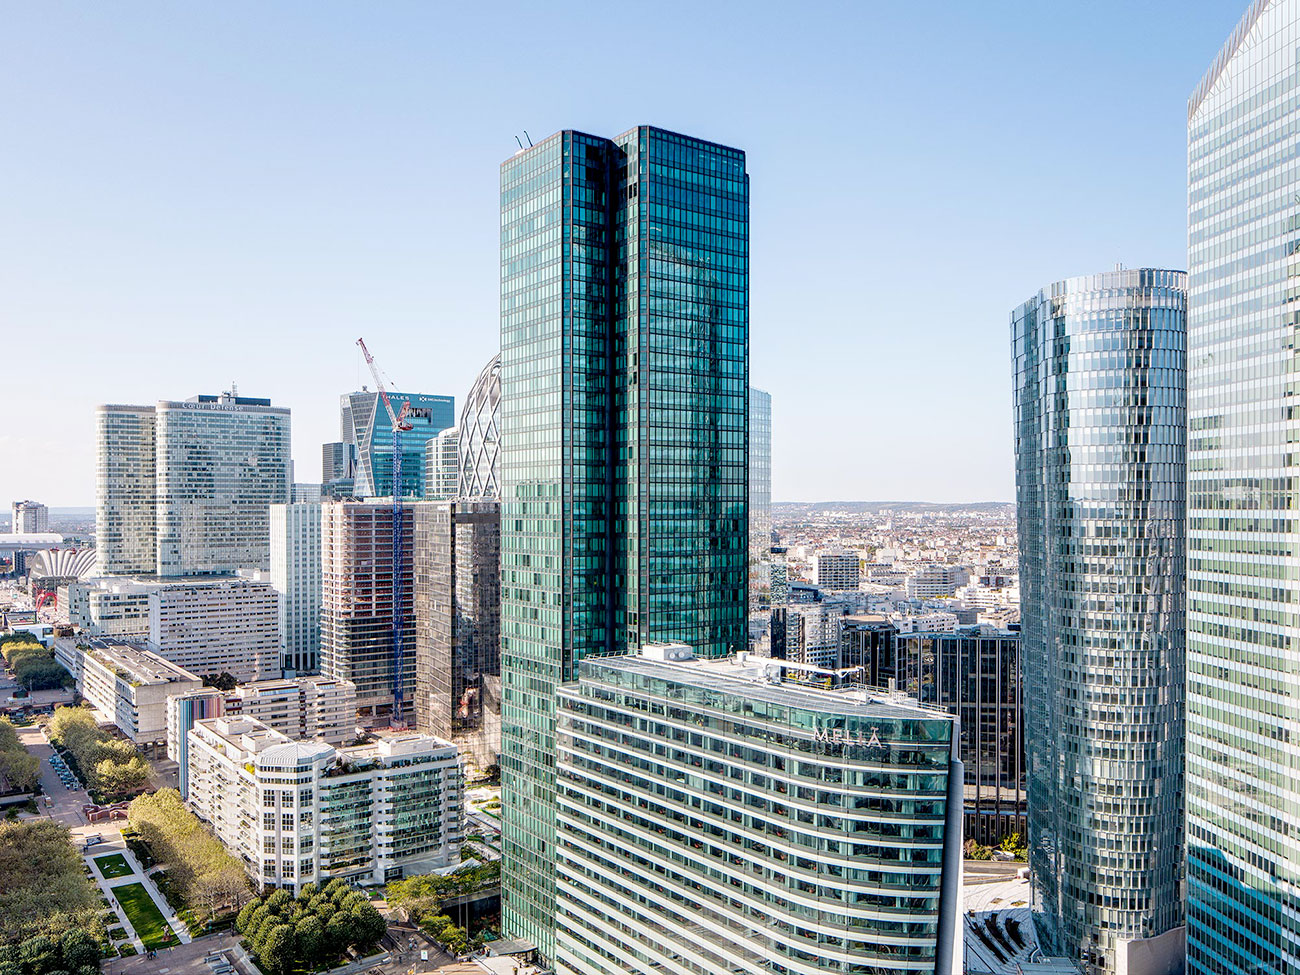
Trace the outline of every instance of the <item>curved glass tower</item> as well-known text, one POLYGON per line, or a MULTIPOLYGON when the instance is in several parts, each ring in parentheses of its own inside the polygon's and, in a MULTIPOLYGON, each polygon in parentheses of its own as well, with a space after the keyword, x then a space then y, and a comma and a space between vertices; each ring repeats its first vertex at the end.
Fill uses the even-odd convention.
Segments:
POLYGON ((1030 854, 1035 917, 1042 939, 1056 952, 1077 959, 1085 973, 1114 973, 1119 956, 1181 953, 1182 765, 1185 593, 1186 275, 1179 271, 1140 269, 1116 271, 1053 283, 1013 312, 1014 399, 1030 854))
POLYGON ((500 500, 500 434, 501 358, 499 354, 491 359, 478 376, 462 408, 460 423, 458 497, 464 500, 500 500))

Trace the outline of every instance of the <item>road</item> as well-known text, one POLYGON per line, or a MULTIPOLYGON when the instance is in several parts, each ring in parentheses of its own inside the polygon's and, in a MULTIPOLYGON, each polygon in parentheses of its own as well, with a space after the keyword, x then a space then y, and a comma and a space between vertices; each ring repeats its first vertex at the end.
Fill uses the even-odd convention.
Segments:
POLYGON ((73 790, 65 787, 48 760, 55 752, 40 726, 33 725, 18 729, 19 736, 25 748, 40 760, 41 784, 45 795, 37 799, 40 812, 70 827, 85 826, 86 820, 82 813, 82 807, 90 802, 88 794, 82 789, 73 790), (53 803, 47 804, 46 797, 53 803))

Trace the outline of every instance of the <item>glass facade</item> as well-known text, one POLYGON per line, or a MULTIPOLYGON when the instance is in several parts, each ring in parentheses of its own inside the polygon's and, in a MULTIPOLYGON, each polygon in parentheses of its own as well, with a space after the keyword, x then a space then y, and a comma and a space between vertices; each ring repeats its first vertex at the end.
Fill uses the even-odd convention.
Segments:
POLYGON ((98 552, 98 571, 106 575, 154 574, 157 563, 156 528, 156 419, 153 407, 121 405, 103 405, 96 410, 97 475, 96 480, 96 545, 98 552))
POLYGON ((156 408, 157 574, 163 576, 222 575, 244 568, 269 569, 269 505, 289 502, 291 481, 290 410, 272 407, 269 399, 223 395, 201 395, 184 402, 160 402, 156 408))
POLYGON ((770 579, 769 570, 772 525, 771 502, 771 394, 751 386, 749 393, 749 491, 750 603, 751 609, 756 608, 761 599, 769 595, 770 579))
POLYGON ((1188 133, 1189 360, 1187 696, 1187 961, 1192 975, 1295 975, 1300 972, 1300 779, 1296 762, 1300 715, 1300 478, 1297 342, 1300 320, 1300 2, 1293 0, 1254 2, 1191 98, 1188 133))
POLYGON ((557 935, 556 962, 559 975, 622 975, 629 972, 661 972, 669 975, 858 973, 864 975, 951 972, 961 837, 959 805, 950 786, 960 781, 951 716, 905 703, 770 681, 764 662, 664 663, 638 658, 608 658, 583 662, 579 682, 560 691, 558 901, 563 923, 557 935))
POLYGON ((1186 275, 1178 271, 1136 268, 1055 282, 1012 313, 1015 432, 1029 829, 1033 907, 1040 934, 1053 949, 1078 961, 1086 973, 1112 973, 1133 942, 1160 936, 1182 925, 1182 765, 1185 603, 1186 275))
POLYGON ((455 743, 466 761, 481 768, 498 761, 500 744, 500 504, 492 501, 421 502, 413 505, 416 673, 415 712, 417 730, 455 743))
POLYGON ((463 500, 500 500, 500 449, 501 358, 498 354, 484 367, 471 389, 462 408, 460 423, 457 496, 463 500))
MULTIPOLYGON (((343 395, 341 399, 341 423, 343 440, 355 448, 354 494, 357 498, 390 497, 393 493, 393 427, 379 393, 370 390, 343 395)), ((425 497, 425 445, 436 435, 454 424, 454 397, 389 391, 389 397, 395 411, 409 401, 411 430, 399 433, 402 450, 402 497, 425 497)))
POLYGON ((707 657, 744 649, 748 538, 747 512, 748 182, 742 152, 654 128, 638 127, 613 140, 571 131, 560 132, 503 163, 501 177, 501 306, 503 782, 503 923, 507 936, 528 939, 549 960, 554 943, 555 688, 574 677, 578 660, 655 640, 682 640, 707 657))

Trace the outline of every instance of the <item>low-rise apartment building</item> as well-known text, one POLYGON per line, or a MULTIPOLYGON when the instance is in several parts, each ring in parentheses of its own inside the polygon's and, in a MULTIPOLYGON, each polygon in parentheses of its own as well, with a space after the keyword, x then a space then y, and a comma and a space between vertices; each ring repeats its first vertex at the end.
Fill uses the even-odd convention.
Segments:
POLYGON ((168 726, 167 703, 170 696, 198 691, 203 686, 200 678, 146 650, 113 641, 94 638, 66 638, 56 641, 56 659, 75 676, 79 693, 99 711, 106 715, 127 738, 138 744, 165 741, 168 726))

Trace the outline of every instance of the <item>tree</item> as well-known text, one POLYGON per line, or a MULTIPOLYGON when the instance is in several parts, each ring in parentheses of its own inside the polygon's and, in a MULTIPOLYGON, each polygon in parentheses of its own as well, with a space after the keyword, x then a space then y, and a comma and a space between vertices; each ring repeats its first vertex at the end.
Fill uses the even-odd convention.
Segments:
POLYGON ((60 949, 64 967, 71 972, 87 966, 97 967, 101 956, 99 944, 85 931, 74 929, 64 933, 60 940, 60 949))
POLYGON ((93 766, 92 780, 98 791, 110 799, 118 799, 139 791, 147 786, 149 767, 138 753, 128 762, 120 763, 111 758, 105 758, 93 766))
POLYGON ((352 944, 363 953, 377 944, 387 931, 387 922, 373 904, 366 902, 352 909, 351 913, 354 934, 352 944))
POLYGON ((326 923, 325 927, 327 943, 331 954, 336 955, 341 954, 352 942, 352 920, 348 915, 342 912, 335 912, 326 923))
POLYGON ((273 927, 266 937, 258 956, 266 970, 282 975, 290 975, 295 956, 294 931, 290 925, 281 923, 273 927))
POLYGON ((237 679, 227 672, 221 672, 220 674, 203 676, 202 680, 204 685, 224 691, 233 691, 238 685, 237 679))
POLYGON ((254 913, 258 910, 262 908, 260 901, 255 899, 248 902, 239 912, 236 918, 235 925, 236 930, 241 934, 247 934, 251 926, 251 920, 254 913))
POLYGON ((0 961, 0 975, 23 975, 22 969, 21 965, 14 961, 0 961))
POLYGON ((52 938, 45 935, 37 935, 24 940, 19 946, 19 954, 25 975, 42 975, 56 967, 59 962, 59 950, 57 942, 52 938))
POLYGON ((327 962, 325 926, 318 917, 306 915, 297 922, 294 929, 295 939, 300 960, 309 968, 314 969, 327 962))

